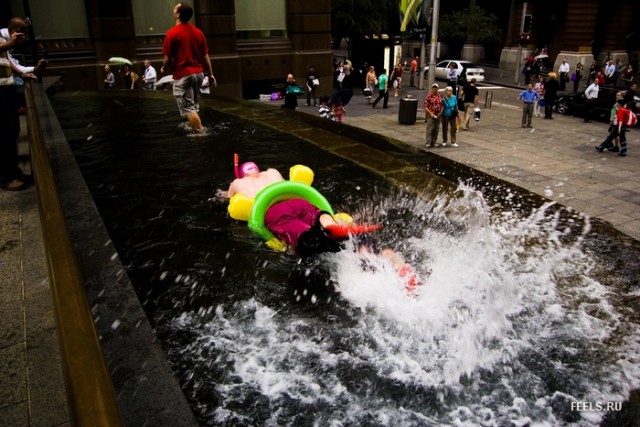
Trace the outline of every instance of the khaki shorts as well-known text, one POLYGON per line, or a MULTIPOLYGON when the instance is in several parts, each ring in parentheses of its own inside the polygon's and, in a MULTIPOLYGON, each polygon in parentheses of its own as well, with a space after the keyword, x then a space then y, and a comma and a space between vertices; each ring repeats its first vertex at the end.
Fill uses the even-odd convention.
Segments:
POLYGON ((184 116, 199 112, 199 90, 204 78, 204 73, 197 73, 195 74, 188 75, 174 82, 173 89, 173 94, 176 99, 181 116, 184 116))

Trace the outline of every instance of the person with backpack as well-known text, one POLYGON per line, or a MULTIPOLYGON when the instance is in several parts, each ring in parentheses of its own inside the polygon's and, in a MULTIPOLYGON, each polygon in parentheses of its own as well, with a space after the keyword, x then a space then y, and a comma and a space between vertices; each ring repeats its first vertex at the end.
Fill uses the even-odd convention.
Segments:
POLYGON ((617 156, 624 157, 627 155, 627 150, 626 131, 627 127, 631 127, 637 125, 637 116, 629 110, 625 104, 624 99, 618 99, 619 108, 616 113, 614 125, 608 135, 602 143, 594 148, 601 153, 606 149, 613 146, 612 142, 618 136, 620 140, 620 149, 617 156))

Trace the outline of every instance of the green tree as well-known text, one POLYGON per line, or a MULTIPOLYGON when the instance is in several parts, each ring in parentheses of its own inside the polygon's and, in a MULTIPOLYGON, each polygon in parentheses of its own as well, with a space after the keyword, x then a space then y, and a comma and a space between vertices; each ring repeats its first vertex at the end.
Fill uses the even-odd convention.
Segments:
POLYGON ((453 11, 442 17, 439 23, 439 28, 440 38, 448 42, 452 52, 456 52, 458 57, 462 48, 465 43, 484 43, 500 41, 502 29, 498 24, 498 18, 494 15, 489 13, 480 7, 475 7, 470 10, 466 9, 453 11))
POLYGON ((344 38, 348 40, 354 39, 369 34, 379 34, 389 31, 387 18, 392 10, 396 15, 398 12, 398 0, 332 0, 332 7, 331 15, 332 23, 332 37, 337 43, 344 38))

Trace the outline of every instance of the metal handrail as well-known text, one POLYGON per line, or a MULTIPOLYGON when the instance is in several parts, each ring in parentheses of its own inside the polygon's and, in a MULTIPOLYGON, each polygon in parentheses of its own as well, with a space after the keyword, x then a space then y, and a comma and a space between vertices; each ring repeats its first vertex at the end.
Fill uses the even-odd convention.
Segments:
POLYGON ((116 427, 124 425, 112 382, 103 355, 93 319, 84 288, 84 284, 62 211, 62 207, 47 152, 38 116, 31 81, 25 81, 26 113, 31 160, 35 181, 46 256, 54 306, 59 340, 62 356, 63 368, 72 422, 73 426, 112 426, 116 427))

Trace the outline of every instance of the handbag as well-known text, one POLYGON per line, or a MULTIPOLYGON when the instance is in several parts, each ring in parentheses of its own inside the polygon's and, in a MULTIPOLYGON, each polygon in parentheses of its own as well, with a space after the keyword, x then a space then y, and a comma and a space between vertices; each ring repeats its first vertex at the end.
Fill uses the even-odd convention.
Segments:
POLYGON ((452 108, 448 102, 443 100, 443 102, 446 107, 445 107, 446 109, 451 111, 450 116, 450 118, 454 118, 458 116, 458 109, 456 108, 452 108))
POLYGON ((464 103, 462 98, 458 98, 457 102, 457 106, 458 110, 462 111, 466 110, 465 109, 464 103))
POLYGON ((318 78, 312 80, 312 84, 315 86, 319 86, 320 83, 318 78))
POLYGON ((301 86, 293 85, 289 85, 286 89, 286 94, 289 95, 302 95, 304 94, 304 90, 301 86))

